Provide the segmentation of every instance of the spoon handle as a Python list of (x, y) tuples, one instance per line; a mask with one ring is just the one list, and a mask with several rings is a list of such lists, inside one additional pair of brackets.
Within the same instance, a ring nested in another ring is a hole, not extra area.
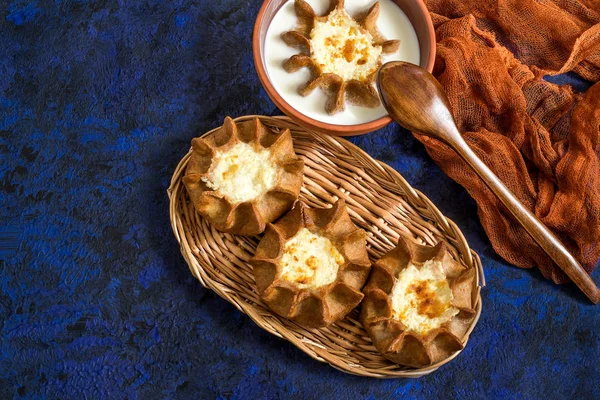
[(532, 237), (577, 286), (595, 305), (600, 301), (600, 291), (588, 274), (578, 262), (563, 245), (560, 241), (541, 221), (522, 204), (502, 182), (483, 162), (472, 150), (460, 135), (453, 135), (453, 140), (447, 142), (471, 167), (501, 201)]

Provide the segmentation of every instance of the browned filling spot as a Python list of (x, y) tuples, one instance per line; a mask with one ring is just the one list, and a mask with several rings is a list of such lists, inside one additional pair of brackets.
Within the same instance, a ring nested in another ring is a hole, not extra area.
[(239, 169), (238, 165), (231, 165), (228, 170), (223, 173), (223, 178), (225, 178), (233, 175)]
[(350, 39), (345, 41), (345, 43), (342, 51), (343, 55), (347, 62), (351, 62), (354, 57), (355, 41)]
[[(407, 294), (411, 292), (415, 293), (417, 300), (417, 313), (421, 315), (425, 315), (430, 318), (440, 317), (449, 308), (449, 304), (441, 301), (436, 295), (435, 291), (430, 290), (430, 286), (429, 281), (420, 281), (409, 286), (407, 290)], [(441, 283), (436, 286), (440, 287)]]
[(362, 58), (358, 60), (357, 63), (358, 65), (362, 65), (366, 64), (367, 60), (364, 58)]
[(364, 58), (368, 58), (369, 54), (368, 50), (365, 46), (361, 51), (360, 53), (363, 57)]
[(316, 257), (312, 256), (307, 259), (306, 264), (310, 269), (314, 271), (317, 268), (318, 264), (318, 260)]
[(326, 37), (324, 41), (325, 46), (336, 47), (339, 45), (339, 41), (337, 39), (330, 37)]

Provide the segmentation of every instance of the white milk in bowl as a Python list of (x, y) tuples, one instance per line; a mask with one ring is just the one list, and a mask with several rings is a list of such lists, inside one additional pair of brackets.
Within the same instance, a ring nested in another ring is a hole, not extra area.
[[(318, 88), (306, 97), (301, 96), (298, 92), (298, 88), (308, 82), (312, 76), (306, 67), (292, 73), (285, 71), (283, 67), (283, 62), (295, 54), (301, 54), (299, 49), (287, 45), (281, 38), (281, 33), (297, 28), (297, 18), (294, 8), (294, 0), (289, 0), (278, 11), (269, 26), (265, 40), (264, 57), (268, 77), (275, 89), (284, 100), (299, 112), (315, 120), (336, 125), (353, 125), (371, 122), (388, 114), (382, 104), (375, 108), (362, 107), (346, 103), (345, 110), (329, 116), (325, 110), (327, 96)], [(400, 40), (399, 49), (394, 53), (382, 55), (382, 62), (395, 61), (404, 61), (419, 65), (420, 61), (420, 52), (418, 39), (413, 27), (408, 18), (400, 8), (391, 0), (379, 0), (380, 6), (380, 12), (377, 22), (377, 28), (386, 40)], [(365, 14), (376, 1), (372, 0), (346, 0), (345, 9), (353, 17)], [(329, 0), (307, 0), (319, 17), (325, 15), (329, 6)]]

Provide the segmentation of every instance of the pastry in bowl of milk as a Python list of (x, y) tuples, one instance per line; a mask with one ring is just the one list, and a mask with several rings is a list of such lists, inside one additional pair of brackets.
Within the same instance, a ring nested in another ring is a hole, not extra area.
[(366, 233), (352, 223), (343, 200), (339, 200), (330, 208), (320, 209), (306, 207), (300, 202), (275, 224), (269, 224), (256, 250), (255, 256), (249, 261), (253, 266), (257, 289), (262, 299), (272, 311), (307, 328), (324, 327), (342, 318), (358, 305), (363, 298), (361, 290), (368, 276), (371, 264), (368, 257), (366, 247)]
[(478, 290), (475, 270), (464, 266), (453, 259), (444, 243), (438, 243), (435, 247), (419, 245), (407, 239), (401, 238), (396, 248), (386, 254), (374, 264), (368, 283), (363, 290), (365, 297), (361, 306), (361, 321), (378, 351), (387, 358), (401, 365), (413, 367), (423, 367), (445, 360), (463, 348), (465, 336), (476, 315), (475, 306)]
[(295, 10), (298, 20), (297, 29), (282, 33), (282, 38), (288, 45), (299, 49), (303, 53), (294, 55), (282, 63), (287, 73), (293, 73), (302, 68), (307, 68), (311, 75), (308, 81), (298, 87), (298, 93), (305, 97), (309, 95), (318, 87), (327, 95), (325, 110), (330, 116), (345, 110), (346, 103), (360, 107), (374, 108), (381, 104), (374, 83), (375, 75), (382, 64), (382, 55), (398, 52), (400, 40), (385, 40), (377, 29), (376, 24), (381, 8), (378, 1), (357, 21), (344, 9), (344, 0), (333, 0), (330, 12), (322, 17), (318, 17), (310, 5), (303, 0), (295, 0)]
[(390, 61), (405, 61), (419, 65), (431, 71), (435, 55), (435, 36), (429, 15), (421, 0), (266, 0), (256, 20), (253, 41), (254, 62), (260, 79), (268, 94), (281, 110), (306, 128), (336, 135), (352, 135), (364, 133), (381, 128), (392, 121), (380, 101), (375, 82), (378, 70), (383, 63)]
[(197, 211), (219, 231), (240, 235), (257, 235), (264, 231), (267, 223), (272, 222), (293, 207), (302, 186), (304, 162), (295, 155), (290, 131), (273, 132), (261, 123), (257, 118), (237, 124), (227, 116), (221, 128), (208, 136), (194, 139), (192, 143), (192, 152), (183, 180), (192, 203)]

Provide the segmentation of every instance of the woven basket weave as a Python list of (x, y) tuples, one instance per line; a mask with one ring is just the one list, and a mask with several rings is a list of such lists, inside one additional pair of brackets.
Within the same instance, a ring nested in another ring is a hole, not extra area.
[[(465, 344), (481, 313), (480, 288), (485, 285), (481, 263), (476, 253), (470, 249), (464, 237), (455, 224), (444, 216), (424, 195), (410, 186), (399, 173), (390, 167), (372, 158), (358, 147), (343, 139), (306, 131), (286, 117), (243, 116), (234, 121), (240, 122), (256, 117), (273, 130), (289, 128), (292, 132), (296, 153), (305, 160), (304, 184), (299, 197), (309, 206), (326, 207), (340, 198), (345, 199), (351, 217), (356, 225), (368, 232), (367, 242), (369, 255), (373, 262), (396, 245), (399, 235), (410, 237), (422, 244), (433, 245), (440, 241), (446, 242), (454, 257), (466, 266), (476, 270), (477, 314), (464, 339)], [(172, 178), (168, 192), (170, 199), (170, 215), (173, 231), (181, 247), (181, 251), (193, 274), (203, 285), (234, 305), (265, 330), (292, 343), (310, 356), (344, 372), (356, 375), (383, 378), (419, 377), (433, 371), (457, 356), (460, 352), (443, 361), (425, 368), (402, 367), (386, 359), (376, 351), (358, 318), (358, 309), (353, 310), (345, 319), (327, 328), (308, 330), (271, 312), (261, 300), (255, 289), (252, 268), (247, 262), (253, 254), (258, 243), (258, 237), (242, 237), (221, 233), (208, 224), (193, 208), (182, 181), (190, 152), (179, 163)]]

